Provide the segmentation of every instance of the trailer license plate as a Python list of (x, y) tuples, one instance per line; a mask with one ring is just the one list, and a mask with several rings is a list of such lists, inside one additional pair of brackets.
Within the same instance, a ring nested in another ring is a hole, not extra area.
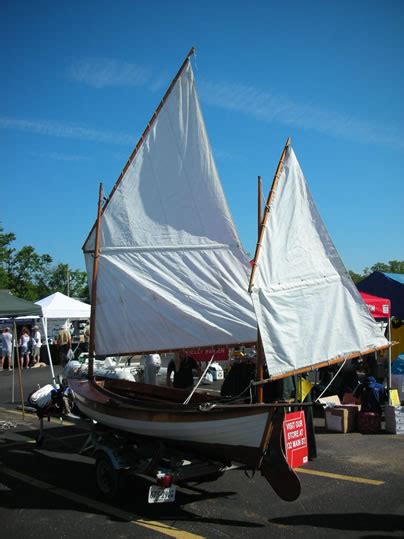
[(176, 487), (174, 486), (163, 488), (155, 485), (151, 485), (149, 489), (148, 502), (151, 503), (156, 503), (173, 502), (175, 499)]

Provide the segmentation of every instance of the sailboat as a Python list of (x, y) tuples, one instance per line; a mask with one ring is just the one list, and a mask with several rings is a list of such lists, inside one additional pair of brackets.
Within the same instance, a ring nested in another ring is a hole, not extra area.
[[(203, 119), (191, 63), (192, 48), (151, 119), (105, 203), (100, 189), (97, 220), (83, 246), (92, 298), (90, 353), (118, 355), (176, 351), (256, 343), (258, 329), (269, 377), (252, 383), (258, 385), (384, 348), (389, 345), (362, 300), (343, 265), (312, 200), (303, 174), (289, 140), (283, 149), (263, 216), (252, 269), (237, 232), (219, 178)], [(182, 448), (227, 464), (238, 463), (261, 471), (279, 495), (286, 500), (296, 499), (300, 491), (299, 481), (286, 462), (281, 446), (284, 405), (259, 402), (229, 401), (207, 394), (120, 380), (96, 380), (90, 369), (88, 380), (70, 380), (77, 407), (87, 416), (107, 427)]]

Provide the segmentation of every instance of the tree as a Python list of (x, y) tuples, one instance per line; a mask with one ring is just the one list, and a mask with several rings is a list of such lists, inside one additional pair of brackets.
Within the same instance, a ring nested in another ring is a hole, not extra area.
[(67, 295), (75, 297), (86, 302), (89, 302), (89, 297), (87, 283), (87, 277), (86, 272), (78, 270), (70, 270), (68, 264), (58, 264), (52, 271), (49, 277), (48, 286), (51, 293), (58, 291)]
[(49, 254), (39, 255), (32, 246), (24, 246), (18, 251), (13, 250), (7, 261), (8, 285), (11, 290), (18, 296), (31, 301), (35, 301), (39, 299), (39, 290), (45, 288), (43, 285), (46, 278), (50, 271), (50, 266), (52, 259)]
[(360, 274), (354, 272), (350, 270), (349, 269), (349, 273), (351, 277), (351, 278), (355, 284), (362, 280), (363, 278), (364, 277)]
[(8, 247), (15, 239), (15, 235), (12, 233), (5, 234), (2, 226), (0, 224), (0, 288), (5, 289), (9, 288), (9, 285), (7, 268), (9, 264), (9, 260), (14, 250)]
[(395, 273), (404, 274), (404, 261), (393, 260), (386, 263), (378, 262), (369, 268), (364, 268), (364, 277), (376, 271), (387, 273)]
[(85, 301), (89, 302), (89, 294), (87, 285), (86, 272), (78, 270), (70, 270), (67, 264), (62, 264), (52, 267), (52, 258), (49, 254), (39, 255), (32, 246), (24, 246), (19, 250), (9, 247), (16, 238), (13, 233), (5, 233), (0, 225), (0, 287), (9, 289), (18, 296), (27, 300), (36, 301), (58, 291)]

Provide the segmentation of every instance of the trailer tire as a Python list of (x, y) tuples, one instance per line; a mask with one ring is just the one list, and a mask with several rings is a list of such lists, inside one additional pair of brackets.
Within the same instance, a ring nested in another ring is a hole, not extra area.
[(115, 469), (109, 457), (105, 454), (99, 454), (96, 458), (95, 470), (96, 484), (98, 489), (103, 496), (108, 499), (111, 500), (118, 498), (120, 494), (122, 494), (124, 489), (125, 483), (124, 471)]

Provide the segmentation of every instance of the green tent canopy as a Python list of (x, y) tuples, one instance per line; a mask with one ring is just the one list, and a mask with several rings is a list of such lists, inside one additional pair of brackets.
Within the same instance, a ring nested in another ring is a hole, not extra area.
[(34, 303), (17, 297), (12, 294), (9, 290), (2, 289), (0, 292), (0, 318), (13, 318), (21, 316), (42, 316), (42, 308)]

